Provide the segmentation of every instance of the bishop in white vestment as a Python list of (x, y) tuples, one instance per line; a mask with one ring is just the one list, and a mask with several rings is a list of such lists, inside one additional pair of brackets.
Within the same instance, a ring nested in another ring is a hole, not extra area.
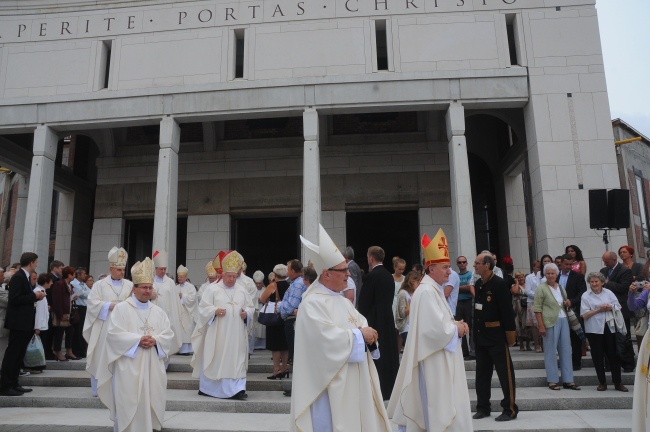
[(131, 296), (133, 285), (131, 281), (124, 279), (124, 274), (128, 256), (123, 248), (113, 247), (108, 255), (110, 275), (96, 282), (87, 299), (87, 310), (83, 330), (83, 336), (88, 344), (86, 364), (86, 370), (91, 376), (91, 386), (93, 396), (97, 396), (97, 375), (99, 371), (107, 369), (107, 364), (103, 354), (108, 327), (108, 320), (115, 306)]
[(307, 254), (320, 276), (318, 282), (314, 282), (304, 294), (297, 315), (295, 333), (294, 373), (291, 402), (290, 428), (292, 432), (391, 432), (391, 427), (384, 405), (376, 369), (373, 361), (379, 354), (376, 331), (367, 326), (367, 321), (341, 293), (347, 286), (349, 272), (345, 259), (320, 225), (320, 247), (300, 237), (307, 250)]
[(209, 285), (203, 294), (199, 307), (199, 320), (192, 338), (194, 353), (191, 363), (194, 377), (200, 378), (199, 394), (220, 398), (246, 399), (246, 373), (248, 365), (248, 335), (246, 323), (251, 321), (254, 312), (250, 296), (242, 286), (236, 283), (237, 273), (244, 259), (235, 251), (230, 251), (221, 262), (223, 271), (222, 278), (219, 282)]
[(152, 295), (151, 302), (163, 309), (169, 318), (174, 335), (174, 340), (172, 345), (168, 354), (171, 355), (178, 353), (183, 344), (183, 329), (181, 321), (181, 317), (182, 309), (180, 292), (173, 280), (166, 275), (168, 262), (167, 252), (163, 251), (155, 251), (153, 257), (153, 261), (155, 268), (154, 287), (155, 293)]
[(181, 296), (181, 316), (180, 316), (182, 331), (182, 345), (178, 354), (188, 355), (192, 354), (191, 337), (195, 328), (195, 324), (198, 314), (198, 294), (195, 286), (187, 281), (188, 275), (188, 269), (182, 265), (177, 268), (178, 288)]
[(450, 261), (444, 233), (441, 229), (432, 241), (425, 235), (423, 242), (425, 255), (426, 273), (413, 295), (410, 307), (410, 325), (409, 334), (395, 384), (388, 407), (388, 414), (399, 427), (399, 431), (414, 432), (466, 432), (472, 430), (470, 402), (462, 353), (458, 339), (468, 333), (469, 328), (465, 322), (455, 320), (448, 303), (442, 293), (441, 286), (448, 281), (450, 271)]
[(107, 370), (99, 373), (99, 396), (110, 412), (115, 432), (138, 432), (161, 430), (165, 412), (167, 379), (165, 368), (165, 364), (174, 336), (167, 316), (163, 310), (149, 301), (153, 290), (153, 264), (148, 257), (142, 263), (138, 262), (132, 267), (132, 276), (135, 283), (134, 294), (125, 301), (116, 306), (111, 316), (105, 343), (106, 347)]
[(210, 284), (214, 283), (218, 280), (218, 276), (219, 276), (217, 272), (213, 266), (213, 262), (212, 260), (207, 263), (206, 268), (207, 280), (199, 287), (197, 294), (197, 313), (195, 321), (198, 321), (198, 304), (200, 303), (202, 295), (205, 290)]

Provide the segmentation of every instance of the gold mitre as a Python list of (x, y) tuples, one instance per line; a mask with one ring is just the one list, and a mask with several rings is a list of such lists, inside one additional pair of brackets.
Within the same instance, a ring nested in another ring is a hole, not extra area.
[(168, 255), (166, 251), (160, 250), (156, 250), (153, 254), (153, 261), (155, 268), (164, 267), (166, 268), (168, 265)]
[(187, 276), (189, 272), (188, 268), (182, 265), (178, 265), (180, 266), (177, 269), (177, 276)]
[(126, 268), (127, 263), (128, 255), (125, 249), (120, 247), (115, 246), (109, 251), (108, 255), (109, 267), (114, 268), (122, 269)]
[(443, 230), (440, 228), (435, 237), (432, 239), (426, 234), (423, 235), (421, 243), (424, 250), (425, 268), (433, 264), (443, 264), (445, 263), (450, 264), (449, 248), (446, 236)]
[(215, 277), (219, 275), (213, 266), (213, 261), (209, 261), (206, 266), (205, 269), (206, 272), (208, 277)]
[(154, 284), (154, 265), (152, 260), (148, 256), (141, 262), (139, 261), (135, 263), (131, 269), (131, 275), (132, 281), (134, 285), (143, 284)]
[(245, 258), (235, 250), (228, 252), (221, 260), (221, 266), (224, 272), (231, 272), (235, 273), (240, 271)]
[(319, 245), (314, 244), (302, 236), (300, 236), (300, 240), (307, 249), (306, 254), (307, 258), (311, 261), (317, 273), (320, 274), (324, 270), (329, 269), (346, 261), (345, 259), (324, 228), (319, 224)]

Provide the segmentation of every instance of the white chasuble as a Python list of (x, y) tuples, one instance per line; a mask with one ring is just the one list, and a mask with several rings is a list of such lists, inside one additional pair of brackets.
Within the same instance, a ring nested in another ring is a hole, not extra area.
[[(162, 309), (148, 302), (144, 303), (140, 302), (133, 296), (115, 307), (110, 320), (107, 338), (105, 342), (108, 374), (102, 374), (98, 379), (100, 399), (109, 410), (117, 432), (138, 432), (162, 429), (165, 409), (167, 379), (165, 365), (168, 351), (172, 345), (173, 335), (168, 318)], [(143, 335), (153, 336), (156, 340), (156, 346), (146, 349), (138, 346)]]
[[(391, 428), (383, 402), (377, 372), (369, 352), (361, 352), (361, 361), (351, 358), (355, 344), (355, 329), (367, 326), (367, 321), (346, 298), (325, 288), (315, 281), (303, 295), (296, 321), (293, 388), (291, 402), (291, 432), (321, 432), (326, 430), (333, 432), (390, 432)], [(331, 418), (321, 418), (324, 414)]]
[(133, 287), (133, 282), (122, 278), (121, 282), (112, 280), (108, 275), (107, 277), (96, 282), (91, 290), (87, 300), (87, 310), (83, 330), (83, 336), (88, 344), (86, 365), (86, 369), (92, 376), (94, 380), (96, 378), (99, 370), (107, 370), (107, 363), (103, 353), (105, 349), (105, 343), (109, 319), (111, 314), (110, 307), (111, 304), (118, 304), (130, 297)]
[(391, 398), (388, 407), (388, 414), (397, 425), (408, 432), (440, 432), (445, 431), (464, 432), (472, 430), (471, 410), (462, 350), (456, 349), (457, 339), (457, 330), (451, 310), (437, 283), (427, 275), (423, 279), (413, 295), (410, 308), (410, 328), (408, 338)]
[[(198, 314), (198, 294), (194, 285), (188, 282), (177, 285), (177, 288), (180, 292), (182, 296), (181, 301), (181, 313), (180, 318), (182, 330), (182, 339), (183, 347), (180, 352), (191, 352), (191, 337), (194, 330), (196, 318)], [(190, 351), (183, 351), (187, 347)]]
[[(222, 281), (209, 285), (204, 292), (199, 307), (199, 319), (192, 337), (192, 345), (194, 353), (191, 363), (193, 370), (193, 376), (200, 379), (200, 390), (211, 396), (224, 398), (231, 397), (241, 390), (245, 390), (246, 374), (248, 363), (248, 334), (246, 324), (240, 315), (243, 309), (247, 314), (247, 320), (250, 324), (254, 311), (250, 297), (242, 285), (236, 284), (230, 288), (224, 285)], [(217, 308), (224, 308), (226, 312), (224, 316), (215, 316)]]
[(650, 422), (649, 418), (650, 412), (650, 399), (649, 395), (650, 389), (649, 379), (650, 357), (650, 331), (647, 330), (641, 344), (641, 349), (638, 356), (635, 374), (633, 402), (632, 417), (632, 432), (650, 432)]
[(163, 309), (169, 318), (174, 336), (173, 344), (168, 353), (170, 356), (174, 354), (178, 353), (183, 343), (183, 327), (181, 321), (182, 306), (179, 294), (180, 291), (171, 278), (164, 276), (162, 282), (156, 277), (154, 281), (154, 288), (157, 294), (157, 298), (151, 302)]

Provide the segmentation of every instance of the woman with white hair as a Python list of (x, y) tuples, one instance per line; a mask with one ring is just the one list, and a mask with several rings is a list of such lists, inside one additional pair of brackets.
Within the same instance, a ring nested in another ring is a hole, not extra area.
[[(272, 355), (274, 366), (274, 373), (267, 379), (279, 379), (289, 376), (289, 367), (288, 363), (289, 357), (289, 349), (284, 330), (284, 324), (277, 326), (267, 326), (266, 331), (266, 349), (272, 351)], [(259, 299), (260, 304), (269, 302), (266, 309), (266, 313), (274, 312), (275, 308), (275, 303), (280, 303), (290, 285), (287, 279), (288, 270), (286, 265), (282, 264), (277, 264), (273, 270), (276, 278), (274, 282), (270, 283), (262, 294)]]
[(548, 384), (548, 389), (560, 391), (557, 356), (559, 353), (559, 358), (563, 387), (567, 389), (580, 390), (573, 380), (572, 353), (570, 338), (570, 327), (565, 308), (567, 297), (565, 289), (558, 283), (559, 275), (559, 269), (553, 262), (544, 266), (544, 274), (546, 278), (546, 282), (540, 284), (536, 289), (534, 303), (534, 310), (539, 326), (539, 334), (544, 338), (544, 359)]

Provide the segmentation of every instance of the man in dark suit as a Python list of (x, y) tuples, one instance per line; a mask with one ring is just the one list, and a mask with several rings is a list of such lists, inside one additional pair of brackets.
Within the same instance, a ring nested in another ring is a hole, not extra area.
[(35, 310), (34, 303), (45, 297), (45, 292), (34, 293), (29, 280), (31, 273), (36, 271), (38, 263), (38, 256), (30, 251), (22, 254), (20, 261), (21, 267), (12, 277), (9, 283), (9, 292), (5, 328), (10, 331), (8, 345), (3, 359), (0, 377), (0, 396), (19, 396), (32, 390), (20, 386), (18, 382), (19, 373), (26, 350), (33, 333), (35, 320)]
[[(565, 289), (567, 296), (567, 300), (566, 305), (573, 310), (578, 318), (580, 314), (581, 297), (587, 290), (585, 279), (581, 273), (571, 270), (574, 260), (571, 254), (566, 254), (562, 256), (562, 265), (559, 278), (559, 282)], [(581, 370), (582, 346), (582, 341), (574, 331), (570, 331), (571, 344), (572, 350), (572, 359), (573, 371)]]
[(618, 262), (618, 258), (615, 252), (609, 251), (603, 255), (602, 259), (605, 266), (600, 271), (606, 278), (606, 282), (604, 286), (613, 292), (618, 299), (622, 307), (622, 311), (627, 331), (625, 347), (624, 353), (621, 356), (621, 362), (624, 372), (632, 372), (635, 367), (634, 353), (630, 335), (630, 318), (634, 315), (627, 306), (627, 300), (629, 288), (633, 281), (633, 276), (631, 270)]
[(380, 358), (375, 363), (379, 377), (382, 395), (385, 401), (390, 399), (399, 368), (399, 356), (397, 344), (397, 336), (392, 308), (395, 286), (394, 280), (391, 274), (383, 265), (385, 254), (383, 249), (377, 246), (373, 246), (368, 249), (368, 262), (370, 270), (363, 284), (363, 289), (359, 295), (358, 304), (358, 311), (368, 320), (368, 325), (377, 331), (380, 351)]

